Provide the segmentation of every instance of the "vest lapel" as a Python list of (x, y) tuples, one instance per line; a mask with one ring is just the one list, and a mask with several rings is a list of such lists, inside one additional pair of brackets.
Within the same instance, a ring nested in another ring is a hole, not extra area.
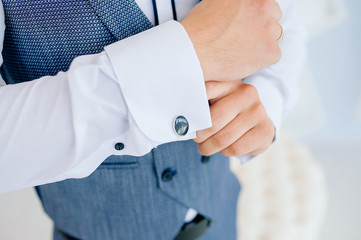
[(113, 35), (117, 40), (120, 40), (143, 31), (153, 27), (152, 23), (147, 18), (139, 7), (134, 0), (87, 0), (90, 5), (93, 9), (95, 13), (99, 18), (102, 22)]

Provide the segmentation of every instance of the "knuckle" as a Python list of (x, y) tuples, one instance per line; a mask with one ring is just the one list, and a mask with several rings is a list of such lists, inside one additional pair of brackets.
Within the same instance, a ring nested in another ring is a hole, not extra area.
[(274, 40), (273, 42), (269, 44), (269, 48), (268, 49), (269, 51), (271, 64), (275, 64), (280, 60), (282, 55), (281, 50), (277, 42)]
[(268, 122), (258, 125), (257, 134), (259, 136), (258, 146), (258, 148), (261, 148), (266, 150), (271, 144), (273, 140), (275, 132), (275, 130), (272, 123), (268, 123), (271, 121), (268, 121)]
[(278, 43), (277, 45), (275, 55), (275, 59), (276, 63), (281, 60), (282, 54), (282, 52), (279, 46), (278, 47)]
[(243, 91), (242, 91), (246, 98), (250, 100), (251, 99), (257, 99), (258, 97), (258, 92), (256, 88), (252, 85), (248, 84), (245, 84), (243, 87)]
[(275, 10), (276, 1), (274, 0), (261, 0), (260, 5), (260, 10), (263, 16), (270, 16), (275, 17), (274, 14), (278, 13)]
[(224, 147), (227, 143), (229, 137), (227, 135), (223, 134), (216, 134), (218, 135), (214, 136), (213, 140), (215, 145), (218, 147)]
[(264, 120), (263, 112), (261, 108), (260, 106), (259, 108), (259, 104), (254, 104), (251, 108), (250, 112), (249, 113), (249, 118), (253, 120), (254, 127), (258, 127), (259, 123), (263, 120)]
[(269, 136), (269, 139), (267, 143), (266, 141), (267, 147), (268, 148), (270, 146), (275, 136), (275, 131), (276, 131), (274, 126), (272, 122), (269, 119), (265, 132), (265, 136)]
[(275, 38), (274, 36), (276, 35), (273, 35), (272, 38), (272, 40), (269, 40), (266, 44), (265, 51), (268, 57), (269, 56), (273, 61), (273, 59), (275, 55), (277, 44), (276, 39), (273, 38)]
[(260, 100), (256, 102), (254, 109), (254, 114), (259, 118), (264, 120), (267, 115), (265, 110), (264, 107), (260, 101)]
[(269, 6), (272, 1), (273, 0), (258, 0), (258, 6), (260, 10), (267, 10)]
[(242, 155), (243, 149), (243, 145), (236, 143), (235, 143), (231, 145), (229, 151), (232, 156), (237, 156)]
[(280, 20), (282, 17), (283, 13), (281, 8), (278, 2), (276, 0), (275, 2), (275, 6), (277, 15), (277, 19)]
[(269, 124), (263, 124), (263, 126), (261, 126), (259, 130), (261, 134), (261, 135), (266, 136), (270, 135), (272, 133), (272, 129)]
[(235, 149), (234, 144), (230, 146), (227, 153), (228, 153), (229, 156), (237, 156), (237, 149)]

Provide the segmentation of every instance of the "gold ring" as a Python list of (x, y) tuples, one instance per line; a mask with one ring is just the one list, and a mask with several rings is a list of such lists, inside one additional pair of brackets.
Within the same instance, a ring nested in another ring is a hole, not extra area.
[(277, 42), (281, 41), (282, 40), (284, 36), (284, 32), (283, 28), (281, 24), (279, 24), (279, 25), (281, 29), (281, 35), (280, 36), (277, 40)]

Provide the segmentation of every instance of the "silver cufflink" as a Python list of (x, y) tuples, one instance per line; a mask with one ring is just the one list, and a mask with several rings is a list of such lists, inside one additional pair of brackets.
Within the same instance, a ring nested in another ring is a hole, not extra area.
[(189, 129), (189, 124), (187, 120), (184, 116), (177, 116), (174, 121), (173, 126), (175, 133), (180, 136), (185, 136), (187, 133)]

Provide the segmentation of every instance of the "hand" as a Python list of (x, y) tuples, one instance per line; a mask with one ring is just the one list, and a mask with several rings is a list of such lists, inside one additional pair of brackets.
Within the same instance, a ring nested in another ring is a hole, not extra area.
[(204, 75), (206, 81), (213, 80), (220, 81), (242, 79), (266, 67), (279, 61), (281, 55), (281, 51), (278, 45), (278, 40), (281, 34), (281, 28), (278, 22), (282, 14), (280, 7), (275, 0), (204, 0), (191, 11), (181, 23), (184, 27), (192, 41), (201, 64)]
[(224, 156), (238, 156), (246, 154), (256, 155), (263, 152), (269, 147), (273, 140), (275, 133), (275, 129), (266, 112), (259, 98), (256, 88), (251, 85), (246, 84), (241, 81), (218, 82), (214, 81), (208, 81), (206, 85), (207, 94), (211, 104), (210, 108), (213, 127), (203, 130), (197, 132), (197, 138), (193, 140), (199, 144), (198, 150), (202, 154), (208, 156), (220, 151)]

